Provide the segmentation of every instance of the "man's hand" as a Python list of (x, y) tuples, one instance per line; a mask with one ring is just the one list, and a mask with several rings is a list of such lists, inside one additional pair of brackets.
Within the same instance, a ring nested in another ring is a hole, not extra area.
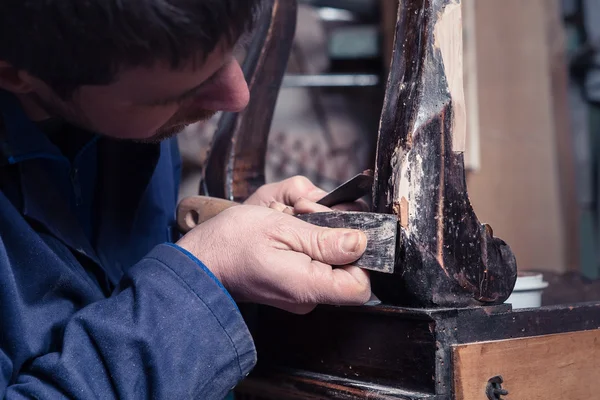
[[(295, 313), (309, 313), (317, 304), (346, 305), (362, 305), (368, 301), (371, 293), (368, 273), (360, 268), (347, 265), (357, 260), (365, 250), (367, 239), (363, 232), (352, 230), (317, 227), (285, 213), (264, 207), (242, 205), (228, 209), (190, 232), (177, 243), (201, 259), (238, 301), (246, 301), (274, 306)], [(332, 269), (332, 265), (346, 266)]]
[[(313, 184), (307, 177), (297, 176), (279, 182), (265, 185), (261, 187), (243, 203), (247, 205), (268, 206), (275, 208), (279, 208), (273, 203), (278, 203), (293, 208), (295, 213), (302, 214), (331, 210), (315, 203), (328, 193)], [(342, 211), (367, 211), (367, 205), (361, 201), (338, 205), (332, 208)]]

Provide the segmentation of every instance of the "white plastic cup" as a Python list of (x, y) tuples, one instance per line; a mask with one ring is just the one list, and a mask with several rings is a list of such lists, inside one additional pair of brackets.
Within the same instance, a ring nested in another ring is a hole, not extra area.
[(528, 308), (533, 308), (540, 307), (542, 302), (542, 294), (544, 289), (548, 287), (548, 282), (543, 281), (543, 275), (540, 273), (523, 272), (518, 274), (514, 290), (506, 302), (512, 304), (513, 309)]

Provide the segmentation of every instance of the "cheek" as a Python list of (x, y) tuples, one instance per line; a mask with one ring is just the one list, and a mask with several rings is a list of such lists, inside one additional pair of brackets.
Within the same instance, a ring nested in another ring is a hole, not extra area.
[(159, 107), (153, 108), (135, 109), (129, 107), (108, 109), (96, 108), (87, 112), (86, 113), (89, 123), (97, 132), (107, 136), (122, 139), (144, 139), (153, 136), (157, 130), (163, 126), (177, 111), (177, 107)]

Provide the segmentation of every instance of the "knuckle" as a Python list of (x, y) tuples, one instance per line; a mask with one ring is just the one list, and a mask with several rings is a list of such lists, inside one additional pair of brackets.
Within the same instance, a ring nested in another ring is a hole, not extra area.
[(284, 205), (276, 201), (271, 201), (268, 206), (269, 208), (274, 210), (281, 211), (283, 210)]
[(291, 226), (289, 218), (295, 218), (285, 213), (275, 212), (262, 221), (264, 226), (263, 232), (267, 239), (272, 242), (278, 244), (278, 247), (282, 245), (289, 249), (301, 247), (304, 251), (305, 249), (303, 236), (295, 229)]
[(292, 187), (300, 189), (305, 188), (312, 186), (312, 183), (307, 177), (299, 175), (297, 175), (290, 178), (289, 178), (288, 182)]
[(280, 235), (289, 236), (294, 230), (290, 227), (288, 218), (290, 217), (285, 214), (277, 212), (272, 212), (269, 218), (264, 220), (264, 225), (269, 229), (266, 231), (276, 236), (282, 236)]
[(310, 231), (310, 244), (313, 254), (318, 257), (318, 261), (326, 262), (328, 260), (331, 253), (331, 245), (323, 231), (317, 228), (315, 228)]

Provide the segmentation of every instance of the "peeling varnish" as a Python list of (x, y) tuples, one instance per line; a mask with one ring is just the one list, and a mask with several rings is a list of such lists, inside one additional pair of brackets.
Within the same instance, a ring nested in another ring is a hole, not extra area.
[(405, 229), (408, 228), (409, 220), (409, 203), (406, 197), (401, 197), (400, 202), (400, 211), (398, 215), (400, 216), (400, 222), (401, 226), (405, 228)]
[(440, 51), (445, 71), (449, 93), (452, 103), (453, 114), (452, 118), (453, 148), (453, 152), (464, 152), (466, 147), (466, 139), (467, 123), (463, 79), (464, 72), (462, 55), (463, 51), (462, 14), (461, 4), (456, 0), (451, 0), (440, 13), (434, 29), (434, 43), (436, 48)]

